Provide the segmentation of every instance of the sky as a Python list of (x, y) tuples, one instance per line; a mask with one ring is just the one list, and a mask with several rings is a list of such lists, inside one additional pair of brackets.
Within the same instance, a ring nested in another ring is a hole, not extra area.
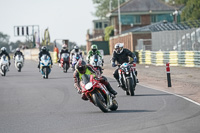
[(0, 0), (0, 31), (10, 36), (10, 42), (12, 41), (14, 42), (18, 40), (25, 41), (27, 38), (23, 37), (14, 36), (14, 26), (29, 25), (39, 25), (40, 31), (40, 38), (43, 38), (44, 34), (44, 30), (48, 27), (51, 39), (52, 43), (55, 39), (68, 39), (72, 42), (76, 42), (79, 45), (86, 45), (86, 33), (89, 28), (91, 33), (93, 26), (92, 21), (97, 18), (91, 14), (95, 12), (95, 5), (93, 5), (92, 0)]

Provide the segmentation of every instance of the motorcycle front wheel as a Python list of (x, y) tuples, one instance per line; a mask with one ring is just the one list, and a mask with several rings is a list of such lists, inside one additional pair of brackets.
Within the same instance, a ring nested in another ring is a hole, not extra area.
[[(100, 98), (100, 95), (102, 94), (99, 94), (93, 93), (92, 96), (93, 99), (96, 104), (100, 109), (102, 112), (108, 112), (109, 111), (107, 107), (106, 103), (101, 100), (103, 98)], [(102, 95), (102, 97), (103, 97), (103, 96)]]
[(134, 96), (136, 94), (134, 93), (135, 89), (133, 83), (134, 82), (133, 79), (129, 78), (127, 80), (127, 87), (129, 92), (131, 96)]
[(116, 100), (115, 99), (111, 102), (113, 102), (113, 104), (110, 109), (110, 110), (115, 111), (117, 110), (118, 106), (118, 104)]
[(22, 67), (20, 63), (19, 66), (18, 72), (21, 72), (21, 69)]
[(2, 76), (6, 76), (6, 68), (7, 67), (3, 66), (2, 71)]

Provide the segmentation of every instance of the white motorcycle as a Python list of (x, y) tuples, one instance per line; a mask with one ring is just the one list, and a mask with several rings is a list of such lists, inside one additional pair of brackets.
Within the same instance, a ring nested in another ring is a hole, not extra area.
[(48, 79), (48, 75), (50, 74), (51, 70), (51, 60), (49, 56), (48, 55), (44, 55), (41, 57), (40, 66), (40, 71), (43, 77), (44, 78)]
[(7, 57), (4, 55), (3, 55), (0, 60), (0, 72), (2, 76), (6, 76), (6, 72), (8, 72), (9, 68), (9, 63)]
[(83, 60), (82, 55), (75, 53), (72, 57), (72, 70), (75, 71), (75, 67), (76, 63), (80, 60), (78, 59)]
[(23, 68), (24, 60), (23, 58), (22, 55), (16, 55), (15, 58), (15, 66), (19, 73), (20, 71), (21, 73), (22, 66)]
[(91, 57), (90, 58), (89, 62), (87, 62), (95, 68), (95, 69), (100, 71), (100, 73), (104, 73), (102, 72), (103, 60), (100, 58), (101, 57), (96, 54)]

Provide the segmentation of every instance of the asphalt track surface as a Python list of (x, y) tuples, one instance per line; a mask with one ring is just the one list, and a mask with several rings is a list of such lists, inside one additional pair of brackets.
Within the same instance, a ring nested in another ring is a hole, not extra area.
[(80, 96), (73, 87), (72, 71), (70, 69), (68, 73), (63, 73), (59, 67), (55, 65), (53, 67), (49, 79), (43, 79), (37, 68), (37, 62), (31, 61), (26, 61), (21, 73), (14, 68), (13, 61), (10, 70), (5, 77), (0, 77), (0, 133), (94, 133), (98, 132), (111, 133), (177, 133), (200, 133), (200, 106), (181, 98), (173, 95), (142, 86), (138, 84), (136, 88), (136, 97), (126, 96), (122, 89), (116, 88), (117, 84), (114, 79), (108, 79), (118, 93), (116, 100), (118, 101), (119, 107), (117, 111), (105, 113), (102, 112), (90, 102), (81, 100)]

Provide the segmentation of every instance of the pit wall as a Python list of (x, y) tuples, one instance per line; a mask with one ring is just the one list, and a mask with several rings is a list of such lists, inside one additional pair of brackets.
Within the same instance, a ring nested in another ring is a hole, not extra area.
[(139, 64), (150, 64), (158, 66), (162, 66), (166, 64), (168, 61), (170, 64), (170, 66), (176, 66), (193, 67), (200, 67), (200, 51), (138, 51)]
[[(22, 50), (23, 54), (24, 54), (25, 60), (33, 60), (38, 61), (39, 49), (24, 49), (26, 50)], [(57, 53), (55, 52), (50, 52), (52, 59), (53, 63), (56, 63), (57, 61)]]

